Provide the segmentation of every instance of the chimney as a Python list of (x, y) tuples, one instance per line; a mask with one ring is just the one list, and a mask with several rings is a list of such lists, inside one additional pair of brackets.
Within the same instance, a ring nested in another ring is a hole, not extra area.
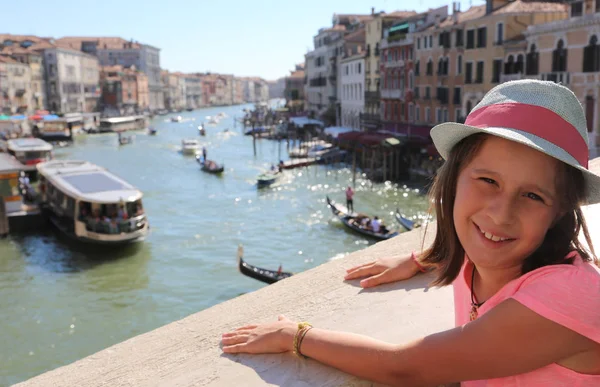
[(441, 15), (437, 14), (435, 16), (435, 27), (438, 28), (440, 24), (440, 16)]
[(460, 3), (458, 2), (453, 2), (453, 9), (452, 18), (454, 22), (454, 23), (458, 23), (458, 16), (460, 12)]
[(371, 10), (371, 15), (374, 15), (375, 11), (375, 7), (372, 7)]

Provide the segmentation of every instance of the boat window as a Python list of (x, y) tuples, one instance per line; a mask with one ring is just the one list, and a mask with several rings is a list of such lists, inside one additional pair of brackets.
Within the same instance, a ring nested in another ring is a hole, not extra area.
[(73, 198), (69, 197), (67, 197), (66, 200), (66, 214), (71, 217), (74, 217), (75, 215), (75, 201)]
[(18, 195), (18, 182), (17, 178), (3, 178), (1, 179), (0, 180), (0, 196), (14, 196)]
[(95, 233), (106, 234), (116, 234), (133, 232), (141, 229), (145, 226), (146, 220), (142, 213), (134, 212), (141, 209), (141, 201), (137, 201), (124, 204), (93, 204), (85, 202), (80, 202), (79, 207), (79, 220), (85, 222), (87, 230)]

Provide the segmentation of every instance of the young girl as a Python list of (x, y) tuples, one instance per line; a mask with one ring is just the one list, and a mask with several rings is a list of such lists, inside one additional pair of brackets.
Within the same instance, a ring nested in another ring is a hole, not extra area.
[[(360, 284), (366, 287), (411, 277), (419, 271), (435, 270), (437, 285), (453, 284), (456, 321), (456, 328), (401, 345), (387, 343), (354, 334), (322, 330), (303, 323), (295, 323), (282, 316), (275, 323), (243, 327), (222, 336), (223, 352), (272, 353), (292, 351), (362, 378), (391, 385), (412, 386), (431, 386), (461, 381), (463, 386), (600, 386), (600, 274), (580, 205), (600, 203), (600, 178), (588, 171), (587, 128), (583, 109), (570, 89), (551, 82), (525, 80), (505, 83), (491, 90), (468, 116), (465, 124), (445, 123), (430, 130), (433, 141), (446, 162), (437, 174), (431, 194), (436, 213), (437, 229), (433, 245), (420, 255), (374, 262), (348, 270), (347, 279), (371, 276)], [(582, 231), (591, 253), (577, 239)]]

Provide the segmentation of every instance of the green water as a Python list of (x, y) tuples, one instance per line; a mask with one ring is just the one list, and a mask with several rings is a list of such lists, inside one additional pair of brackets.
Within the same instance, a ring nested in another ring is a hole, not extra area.
[[(156, 118), (152, 124), (158, 131), (157, 137), (136, 132), (133, 144), (119, 147), (115, 134), (80, 136), (73, 146), (56, 150), (56, 158), (84, 159), (106, 167), (144, 191), (144, 204), (151, 226), (151, 233), (143, 243), (115, 252), (109, 252), (75, 246), (51, 230), (0, 239), (0, 384), (8, 385), (72, 362), (116, 343), (266, 285), (243, 276), (235, 269), (237, 244), (244, 244), (246, 260), (256, 265), (275, 268), (282, 264), (285, 271), (300, 272), (366, 247), (374, 242), (346, 231), (325, 205), (325, 194), (340, 202), (344, 197), (343, 190), (353, 178), (347, 167), (316, 166), (287, 171), (278, 186), (256, 190), (256, 176), (278, 160), (278, 143), (266, 140), (257, 142), (257, 156), (253, 157), (252, 138), (241, 135), (241, 127), (234, 128), (232, 116), (241, 116), (243, 105), (181, 113), (184, 122), (171, 123), (168, 116)], [(425, 213), (426, 199), (414, 189), (390, 184), (372, 184), (358, 176), (355, 210), (381, 216), (389, 226), (397, 228), (392, 212), (398, 207), (411, 216)], [(188, 137), (200, 139), (207, 147), (209, 158), (225, 164), (225, 173), (220, 177), (201, 172), (193, 156), (184, 156), (179, 151), (181, 140)], [(207, 126), (207, 137), (199, 137), (196, 128), (205, 118), (224, 111), (228, 117), (215, 126)], [(285, 146), (282, 142), (281, 155), (286, 160)]]

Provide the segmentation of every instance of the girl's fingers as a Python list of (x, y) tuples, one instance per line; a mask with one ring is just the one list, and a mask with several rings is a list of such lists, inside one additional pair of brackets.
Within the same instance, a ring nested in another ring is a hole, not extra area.
[(374, 265), (372, 266), (363, 268), (347, 274), (344, 278), (344, 279), (349, 280), (373, 275), (378, 274), (382, 271)]
[(243, 334), (245, 335), (239, 335), (233, 336), (223, 337), (221, 341), (225, 346), (228, 346), (247, 342), (249, 337), (247, 334)]
[(355, 271), (364, 267), (366, 267), (374, 264), (374, 262), (371, 262), (367, 263), (350, 268), (346, 270), (349, 273)]
[(241, 344), (237, 344), (225, 346), (222, 349), (224, 353), (238, 353), (245, 352), (244, 349), (246, 345), (245, 343)]

